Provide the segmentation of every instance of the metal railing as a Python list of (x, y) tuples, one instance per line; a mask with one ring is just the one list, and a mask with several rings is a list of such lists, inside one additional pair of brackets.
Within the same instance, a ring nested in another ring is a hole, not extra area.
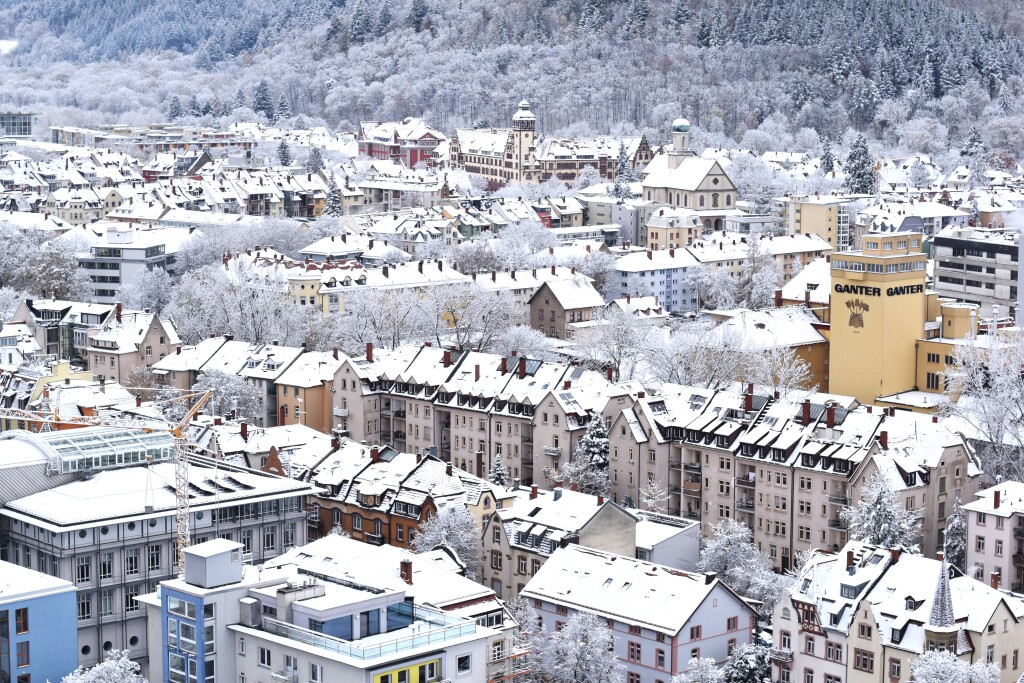
[(791, 649), (781, 648), (771, 648), (770, 652), (770, 656), (774, 661), (789, 662), (793, 661), (793, 653)]

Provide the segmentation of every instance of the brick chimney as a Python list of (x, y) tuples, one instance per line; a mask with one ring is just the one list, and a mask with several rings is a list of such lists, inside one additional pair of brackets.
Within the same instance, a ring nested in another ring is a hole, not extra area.
[(332, 355), (335, 360), (339, 360), (339, 350), (337, 347), (333, 347), (332, 350)]
[(1001, 492), (997, 489), (994, 493), (993, 505), (994, 509), (999, 509), (1001, 502)]
[(888, 435), (887, 430), (883, 430), (879, 432), (879, 441), (882, 449), (887, 451), (888, 447)]
[(122, 304), (119, 302), (115, 304), (115, 316), (118, 323), (122, 323)]
[(897, 548), (893, 548), (890, 550), (891, 556), (891, 560), (892, 560), (891, 564), (896, 564), (899, 560), (901, 553), (901, 549)]
[(563, 390), (569, 390), (571, 387), (571, 381), (566, 379), (563, 383)]
[(744, 412), (751, 412), (753, 409), (753, 384), (748, 382), (746, 389), (744, 397)]
[(597, 503), (598, 507), (603, 505), (605, 501), (603, 496), (599, 495), (597, 497)]
[(450, 367), (451, 363), (451, 354), (450, 350), (445, 349), (443, 353), (443, 367), (446, 368)]
[(613, 380), (613, 368), (611, 367), (607, 367), (606, 372), (607, 380), (610, 382), (614, 381)]
[(802, 412), (801, 421), (802, 425), (806, 426), (810, 424), (811, 418), (811, 404), (810, 399), (805, 398), (802, 405)]
[(774, 292), (774, 306), (779, 309), (782, 305), (782, 290), (777, 288)]
[(371, 447), (370, 455), (371, 453), (371, 462), (378, 462), (380, 459), (379, 446), (375, 445)]
[(991, 587), (995, 590), (999, 590), (1000, 580), (1000, 573), (993, 571), (990, 575), (990, 581)]
[(244, 421), (240, 423), (240, 434), (243, 440), (243, 442), (247, 442), (248, 436), (248, 423)]
[(833, 429), (835, 426), (835, 404), (831, 401), (826, 408), (826, 422), (828, 429)]
[(475, 381), (478, 382), (480, 381), (480, 365), (476, 363), (475, 368)]
[(413, 583), (412, 564), (412, 560), (402, 560), (400, 563), (400, 576), (407, 584), (412, 585)]
[(854, 552), (851, 550), (847, 551), (846, 566), (847, 570), (851, 569), (854, 564)]
[(525, 379), (526, 375), (526, 357), (519, 357), (518, 373), (519, 379)]
[(373, 343), (369, 341), (366, 345), (366, 359), (369, 363), (373, 361)]
[(453, 470), (452, 465), (449, 461), (446, 465), (446, 475), (448, 476), (452, 476)]
[(538, 486), (536, 485), (532, 485), (530, 490), (530, 494), (529, 496), (530, 500), (533, 500), (537, 498), (538, 492)]
[(500, 371), (503, 376), (508, 373), (507, 372), (507, 359), (504, 357), (501, 358), (500, 367)]

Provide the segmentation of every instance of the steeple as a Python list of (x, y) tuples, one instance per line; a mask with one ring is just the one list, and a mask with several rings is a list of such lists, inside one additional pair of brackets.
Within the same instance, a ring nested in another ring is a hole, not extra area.
[(951, 596), (949, 580), (949, 568), (944, 556), (943, 557), (940, 574), (937, 582), (929, 619), (929, 630), (950, 628), (955, 626), (955, 619)]

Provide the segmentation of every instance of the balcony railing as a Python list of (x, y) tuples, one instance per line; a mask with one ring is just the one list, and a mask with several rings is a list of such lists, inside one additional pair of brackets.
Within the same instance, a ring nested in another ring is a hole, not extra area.
[(700, 473), (702, 468), (700, 464), (694, 463), (685, 463), (682, 467), (686, 472)]
[(297, 671), (284, 671), (282, 672), (275, 672), (271, 674), (271, 683), (298, 683), (299, 677)]
[[(476, 633), (476, 626), (474, 622), (426, 609), (422, 607), (399, 604), (396, 611), (413, 612), (405, 617), (412, 619), (411, 625), (393, 632), (395, 637), (389, 638), (389, 633), (354, 641), (348, 641), (299, 627), (267, 617), (263, 618), (263, 631), (330, 652), (363, 660), (376, 658), (430, 645), (439, 644)], [(395, 605), (387, 608), (390, 616)]]
[(736, 486), (751, 489), (755, 488), (755, 481), (751, 479), (747, 478), (743, 478), (737, 477), (735, 481)]
[(682, 465), (681, 461), (675, 460), (671, 460), (669, 463), (669, 468), (672, 469), (680, 469)]
[(1024, 567), (1024, 552), (1019, 552), (1014, 554), (1012, 558), (1014, 565), (1018, 567)]
[(701, 487), (700, 482), (688, 482), (683, 482), (683, 490), (688, 493), (695, 493), (699, 494)]
[(845, 521), (840, 518), (834, 518), (829, 520), (828, 525), (829, 528), (835, 530), (845, 531), (848, 529), (848, 525)]
[(736, 505), (737, 509), (746, 510), (753, 510), (754, 506), (753, 500), (737, 500)]
[(371, 533), (367, 533), (364, 537), (366, 542), (373, 545), (384, 545), (384, 540), (382, 534)]
[(346, 418), (349, 416), (349, 410), (346, 408), (337, 407), (333, 409), (333, 417)]
[(791, 649), (783, 648), (771, 648), (770, 654), (771, 659), (781, 662), (793, 662), (793, 653)]
[(561, 449), (557, 447), (549, 446), (544, 446), (544, 454), (549, 457), (560, 458), (561, 454)]
[(843, 506), (849, 506), (849, 497), (841, 495), (830, 494), (828, 498), (830, 503), (833, 504)]
[(1024, 526), (1018, 526), (1013, 529), (1013, 534), (1015, 538), (1020, 539), (1024, 539)]

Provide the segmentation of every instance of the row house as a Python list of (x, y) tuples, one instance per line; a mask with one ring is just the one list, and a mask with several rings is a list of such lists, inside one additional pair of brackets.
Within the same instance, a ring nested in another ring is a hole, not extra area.
[(984, 662), (996, 665), (1001, 683), (1011, 683), (1021, 678), (1024, 604), (1018, 597), (964, 575), (943, 560), (875, 546), (856, 541), (846, 544), (839, 553), (816, 551), (800, 571), (792, 587), (784, 591), (773, 617), (773, 679), (783, 683), (871, 683), (911, 681), (914, 661), (929, 651), (947, 652), (967, 663)]
[(843, 508), (856, 504), (870, 476), (878, 471), (894, 484), (902, 503), (920, 522), (920, 544), (926, 553), (942, 547), (945, 521), (957, 497), (974, 493), (980, 474), (979, 461), (960, 435), (939, 422), (936, 417), (857, 405), (851, 397), (818, 394), (788, 400), (747, 387), (742, 393), (675, 386), (672, 394), (638, 398), (611, 417), (609, 434), (612, 489), (617, 500), (639, 500), (644, 487), (667, 488), (669, 513), (700, 520), (705, 535), (726, 518), (749, 526), (756, 544), (769, 555), (778, 569), (791, 569), (797, 554), (816, 548), (838, 549), (848, 541), (848, 532), (840, 514)]
[(428, 126), (422, 119), (410, 117), (398, 122), (365, 121), (360, 123), (357, 140), (359, 154), (375, 159), (389, 160), (411, 169), (422, 163), (433, 166), (436, 147), (448, 139), (443, 133)]
[(392, 350), (375, 350), (368, 344), (366, 355), (345, 360), (334, 381), (335, 427), (346, 430), (353, 438), (390, 445), (400, 450), (433, 454), (479, 476), (485, 476), (499, 455), (512, 477), (528, 484), (548, 478), (569, 459), (591, 416), (604, 410), (606, 405), (624, 403), (632, 388), (615, 385), (608, 376), (573, 365), (537, 360), (514, 354), (507, 357), (467, 350), (457, 351), (429, 346), (405, 346)]
[(684, 572), (614, 553), (571, 544), (555, 552), (520, 593), (537, 611), (545, 631), (556, 632), (570, 618), (579, 613), (590, 613), (604, 620), (613, 638), (612, 649), (624, 670), (624, 679), (629, 683), (666, 683), (676, 676), (686, 676), (692, 658), (709, 659), (723, 665), (738, 646), (753, 642), (757, 624), (757, 612), (715, 575)]
[(963, 507), (966, 517), (967, 532), (966, 569), (969, 575), (980, 580), (993, 582), (1016, 592), (1024, 592), (1024, 484), (1016, 481), (1005, 481), (976, 493), (976, 499), (967, 499)]
[(511, 493), (428, 455), (402, 453), (390, 447), (366, 446), (345, 438), (335, 438), (331, 453), (304, 468), (293, 467), (292, 475), (321, 487), (321, 493), (310, 500), (309, 537), (319, 538), (341, 530), (354, 539), (375, 545), (389, 545), (411, 549), (419, 526), (446, 505), (464, 505), (480, 523), (495, 510), (501, 508), (511, 497)]
[(153, 364), (180, 349), (181, 343), (172, 321), (161, 317), (147, 309), (143, 311), (125, 311), (119, 302), (115, 307), (114, 315), (106, 320), (101, 327), (87, 332), (89, 365), (95, 375), (105, 376), (108, 380), (127, 386), (133, 386), (133, 372), (141, 368), (152, 368)]

